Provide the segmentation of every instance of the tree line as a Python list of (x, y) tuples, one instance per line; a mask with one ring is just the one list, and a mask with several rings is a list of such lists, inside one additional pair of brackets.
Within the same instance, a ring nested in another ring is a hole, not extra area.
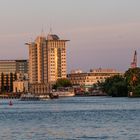
[(15, 74), (11, 73), (9, 74), (1, 73), (1, 93), (8, 92), (12, 92), (13, 90), (13, 80), (14, 82), (17, 78), (16, 72)]
[(103, 92), (107, 93), (107, 95), (115, 97), (125, 97), (129, 96), (129, 93), (132, 93), (134, 97), (135, 96), (140, 96), (140, 68), (138, 67), (136, 68), (131, 68), (127, 70), (124, 74), (125, 75), (116, 75), (112, 77), (106, 79), (105, 82), (99, 83), (98, 84), (98, 85), (102, 91)]

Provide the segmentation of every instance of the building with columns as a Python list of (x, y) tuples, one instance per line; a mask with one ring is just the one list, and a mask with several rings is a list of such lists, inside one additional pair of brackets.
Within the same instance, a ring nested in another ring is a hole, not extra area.
[(96, 69), (91, 69), (90, 72), (83, 72), (80, 70), (75, 70), (71, 71), (71, 73), (67, 75), (68, 79), (70, 80), (74, 87), (75, 86), (81, 86), (83, 87), (88, 91), (89, 88), (93, 87), (93, 84), (97, 84), (99, 82), (103, 82), (108, 78), (112, 76), (119, 75), (123, 75), (123, 73), (113, 69), (106, 69), (98, 68)]
[(47, 37), (47, 38), (43, 36), (38, 36), (35, 41), (30, 43), (26, 43), (27, 46), (28, 44), (29, 50), (29, 75), (30, 91), (31, 93), (40, 94), (45, 94), (49, 92), (51, 84), (56, 82), (57, 79), (62, 78), (66, 78), (66, 42), (69, 40), (65, 40), (59, 39), (58, 35), (50, 34)]

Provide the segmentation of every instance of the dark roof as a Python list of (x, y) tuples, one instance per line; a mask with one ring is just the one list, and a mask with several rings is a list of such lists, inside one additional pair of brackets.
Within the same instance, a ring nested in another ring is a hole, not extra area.
[(47, 36), (47, 40), (59, 40), (59, 37), (57, 35), (53, 34), (50, 34)]

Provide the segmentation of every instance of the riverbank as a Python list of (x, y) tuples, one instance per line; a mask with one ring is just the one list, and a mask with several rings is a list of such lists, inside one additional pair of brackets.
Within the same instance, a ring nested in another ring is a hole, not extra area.
[(4, 94), (0, 94), (0, 99), (19, 99), (21, 95), (21, 93), (2, 93)]

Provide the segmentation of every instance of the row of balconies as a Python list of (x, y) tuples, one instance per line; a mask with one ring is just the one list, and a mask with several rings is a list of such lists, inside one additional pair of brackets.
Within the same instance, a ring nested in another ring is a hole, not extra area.
[(110, 76), (102, 77), (103, 76), (99, 77), (68, 77), (72, 80), (89, 80), (102, 79), (106, 79)]
[(98, 80), (86, 81), (72, 81), (71, 79), (72, 84), (76, 84), (85, 85), (92, 85), (98, 83), (98, 81), (103, 82), (104, 82), (103, 78), (102, 80)]

